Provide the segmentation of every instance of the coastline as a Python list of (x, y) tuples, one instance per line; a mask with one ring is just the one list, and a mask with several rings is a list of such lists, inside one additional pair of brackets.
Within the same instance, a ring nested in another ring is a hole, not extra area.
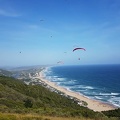
[(66, 95), (73, 97), (79, 100), (80, 101), (84, 101), (88, 104), (87, 107), (92, 110), (100, 112), (102, 111), (113, 110), (117, 108), (116, 106), (102, 102), (102, 101), (95, 100), (88, 98), (85, 96), (76, 92), (67, 90), (67, 89), (57, 85), (56, 83), (46, 80), (43, 75), (44, 71), (42, 69), (42, 71), (38, 73), (38, 75), (34, 78), (37, 78), (41, 80), (42, 82), (55, 89), (65, 94)]

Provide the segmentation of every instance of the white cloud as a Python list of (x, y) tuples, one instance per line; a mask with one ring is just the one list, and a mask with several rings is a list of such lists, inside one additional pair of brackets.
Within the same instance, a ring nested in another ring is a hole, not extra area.
[(2, 9), (0, 9), (0, 14), (1, 16), (12, 17), (18, 17), (22, 15), (16, 13), (13, 11), (9, 11)]

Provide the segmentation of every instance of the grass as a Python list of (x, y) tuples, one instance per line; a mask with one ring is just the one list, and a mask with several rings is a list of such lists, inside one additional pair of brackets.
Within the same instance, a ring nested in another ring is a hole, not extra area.
[(91, 120), (93, 119), (81, 118), (73, 117), (75, 118), (71, 117), (57, 117), (45, 116), (41, 116), (33, 114), (14, 114), (10, 113), (12, 114), (8, 113), (0, 113), (0, 120)]
[(49, 116), (34, 114), (23, 114), (9, 113), (0, 113), (0, 120), (120, 120), (118, 117), (118, 119), (114, 118), (106, 118), (108, 117), (100, 118), (95, 118), (93, 119), (81, 117), (63, 117)]

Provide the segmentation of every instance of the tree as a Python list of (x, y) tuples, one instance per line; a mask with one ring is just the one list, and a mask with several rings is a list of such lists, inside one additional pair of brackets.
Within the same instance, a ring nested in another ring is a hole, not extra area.
[(27, 108), (32, 108), (33, 104), (33, 103), (30, 99), (26, 99), (25, 101), (24, 99), (24, 106)]

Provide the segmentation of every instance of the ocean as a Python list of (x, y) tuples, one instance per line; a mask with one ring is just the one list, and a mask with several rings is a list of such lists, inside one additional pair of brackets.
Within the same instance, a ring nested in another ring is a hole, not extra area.
[(76, 66), (72, 65), (73, 66), (60, 66), (48, 67), (44, 72), (44, 77), (48, 80), (54, 82), (60, 86), (61, 86), (69, 90), (77, 92), (89, 98), (101, 101), (107, 103), (112, 104), (118, 107), (120, 107), (120, 65), (80, 65)]

